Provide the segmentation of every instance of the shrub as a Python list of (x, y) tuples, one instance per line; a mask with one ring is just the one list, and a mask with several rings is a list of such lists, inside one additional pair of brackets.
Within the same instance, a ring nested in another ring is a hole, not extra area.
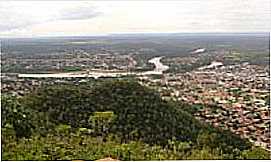
[(260, 159), (271, 159), (271, 155), (270, 152), (267, 151), (259, 147), (252, 147), (252, 149), (248, 150), (244, 150), (241, 155), (243, 159), (255, 160)]
[(11, 128), (15, 130), (16, 137), (20, 138), (23, 137), (30, 137), (31, 134), (34, 127), (34, 126), (31, 120), (33, 116), (33, 115), (30, 110), (22, 106), (18, 101), (16, 97), (11, 96), (7, 95), (3, 95), (2, 97), (1, 95), (1, 117), (2, 121), (1, 123), (1, 127), (4, 128), (10, 129)]
[(94, 114), (90, 116), (89, 121), (96, 134), (105, 135), (107, 135), (109, 132), (109, 130), (116, 117), (114, 113), (115, 112), (109, 111), (105, 111), (107, 112), (94, 112)]
[(194, 149), (191, 154), (187, 159), (190, 160), (218, 160), (223, 159), (223, 158), (220, 153), (219, 150), (213, 150), (207, 147), (203, 147), (202, 149)]

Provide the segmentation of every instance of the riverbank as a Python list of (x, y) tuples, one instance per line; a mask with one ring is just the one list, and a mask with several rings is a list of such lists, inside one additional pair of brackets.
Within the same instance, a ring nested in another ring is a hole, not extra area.
[(162, 75), (164, 71), (168, 70), (170, 68), (167, 66), (162, 64), (160, 60), (164, 57), (155, 57), (151, 59), (147, 62), (154, 64), (155, 65), (155, 69), (150, 71), (140, 72), (127, 72), (111, 71), (99, 70), (95, 69), (95, 70), (83, 71), (64, 73), (44, 74), (18, 74), (18, 77), (21, 78), (74, 78), (74, 77), (78, 78), (91, 77), (95, 78), (104, 77), (119, 77), (129, 75), (140, 75), (138, 76), (145, 75)]

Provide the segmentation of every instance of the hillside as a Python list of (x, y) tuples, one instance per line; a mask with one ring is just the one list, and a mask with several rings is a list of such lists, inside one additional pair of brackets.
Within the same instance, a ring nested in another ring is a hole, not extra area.
[(128, 80), (109, 80), (107, 81), (100, 81), (89, 84), (77, 86), (71, 85), (54, 86), (44, 87), (36, 90), (24, 97), (19, 99), (9, 96), (2, 96), (2, 160), (70, 160), (74, 159), (93, 160), (104, 158), (109, 156), (121, 160), (143, 160), (196, 159), (269, 159), (268, 152), (256, 147), (251, 146), (249, 142), (231, 133), (214, 128), (197, 120), (187, 111), (189, 108), (182, 108), (166, 101), (162, 100), (158, 93), (134, 81)]

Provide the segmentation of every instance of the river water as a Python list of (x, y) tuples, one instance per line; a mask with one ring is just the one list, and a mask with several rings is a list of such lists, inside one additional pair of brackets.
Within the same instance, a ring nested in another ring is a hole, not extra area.
[(201, 70), (213, 68), (220, 66), (224, 65), (223, 64), (222, 62), (218, 62), (214, 61), (209, 65), (200, 67), (200, 68), (197, 69), (200, 70)]
[(151, 74), (159, 75), (163, 74), (163, 72), (169, 69), (169, 67), (165, 65), (164, 65), (159, 61), (164, 57), (155, 57), (147, 61), (155, 65), (155, 69), (150, 71), (142, 72), (105, 72), (107, 73), (92, 71), (83, 71), (79, 72), (63, 73), (45, 74), (18, 74), (18, 77), (25, 78), (65, 78), (70, 77), (68, 78), (75, 77), (79, 78), (82, 77), (91, 77), (95, 78), (104, 77), (116, 77), (128, 75), (153, 75)]

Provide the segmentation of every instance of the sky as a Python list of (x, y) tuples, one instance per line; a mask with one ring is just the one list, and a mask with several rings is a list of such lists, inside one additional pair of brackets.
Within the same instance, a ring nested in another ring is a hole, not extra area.
[(271, 0), (190, 0), (168, 1), (117, 1), (111, 0), (109, 1), (16, 1), (0, 1), (0, 37), (29, 37), (52, 36), (78, 36), (101, 35), (116, 33), (172, 33), (217, 32), (269, 32), (270, 28), (270, 12)]

